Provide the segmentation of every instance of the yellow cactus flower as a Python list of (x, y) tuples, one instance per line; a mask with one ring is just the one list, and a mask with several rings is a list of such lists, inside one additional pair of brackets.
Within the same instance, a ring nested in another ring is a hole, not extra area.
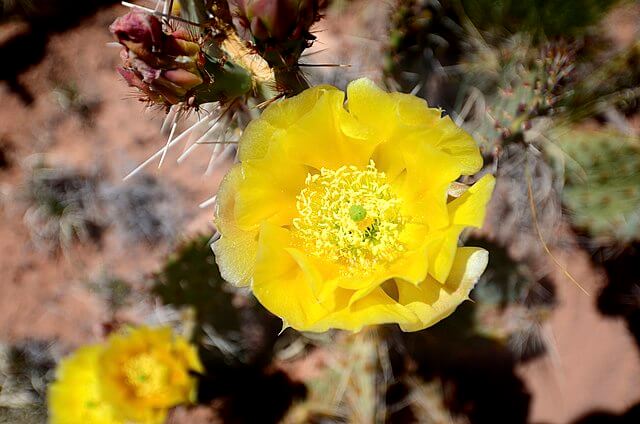
[(100, 376), (102, 380), (103, 393), (122, 419), (126, 422), (151, 424), (164, 422), (169, 408), (177, 405), (195, 401), (196, 389), (196, 380), (190, 373), (203, 371), (196, 349), (183, 338), (175, 335), (169, 327), (158, 328), (140, 327), (121, 334), (115, 334), (110, 337), (100, 358)]
[(117, 419), (114, 411), (110, 404), (106, 402), (102, 395), (98, 370), (98, 360), (104, 349), (100, 344), (81, 348), (60, 363), (56, 371), (56, 379), (50, 386), (48, 390), (48, 397), (49, 420), (50, 424), (124, 424), (122, 420)]
[(366, 78), (349, 83), (346, 94), (330, 85), (311, 88), (294, 97), (272, 104), (246, 128), (239, 145), (239, 163), (230, 170), (218, 191), (215, 222), (222, 237), (212, 245), (223, 277), (237, 286), (250, 286), (257, 299), (269, 310), (283, 319), (284, 325), (305, 331), (323, 331), (334, 328), (356, 331), (367, 325), (397, 323), (405, 332), (423, 329), (450, 315), (468, 295), (487, 265), (488, 253), (480, 248), (458, 247), (459, 234), (465, 227), (481, 227), (495, 179), (488, 174), (464, 191), (455, 180), (479, 172), (483, 160), (474, 140), (437, 109), (429, 108), (425, 101), (407, 94), (385, 92)]

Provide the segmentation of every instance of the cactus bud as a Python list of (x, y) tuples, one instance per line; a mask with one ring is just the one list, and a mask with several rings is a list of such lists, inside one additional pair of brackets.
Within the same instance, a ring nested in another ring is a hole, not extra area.
[(185, 31), (176, 31), (172, 33), (164, 33), (161, 22), (154, 16), (139, 12), (132, 12), (119, 18), (111, 25), (110, 29), (117, 39), (125, 48), (122, 53), (124, 67), (119, 72), (130, 86), (140, 89), (153, 103), (174, 104), (185, 100), (191, 90), (204, 82), (200, 69), (204, 60), (198, 44), (189, 38)]
[(320, 16), (319, 12), (326, 6), (326, 1), (310, 0), (234, 0), (241, 23), (250, 30), (256, 41), (272, 41), (281, 42), (300, 39), (312, 39), (309, 30), (312, 24), (318, 20)]
[(111, 25), (110, 30), (124, 48), (122, 52), (123, 66), (119, 71), (129, 85), (140, 90), (147, 101), (168, 106), (180, 103), (197, 106), (203, 103), (229, 100), (245, 94), (253, 88), (252, 75), (247, 69), (236, 65), (228, 58), (223, 50), (209, 46), (202, 47), (189, 32), (182, 29), (170, 30), (163, 30), (161, 22), (152, 15), (140, 12), (132, 12), (119, 18)]
[(327, 6), (327, 0), (229, 0), (233, 10), (241, 25), (250, 35), (258, 52), (269, 64), (274, 70), (276, 81), (285, 94), (291, 95), (301, 91), (306, 88), (306, 84), (298, 68), (298, 61), (303, 50), (308, 47), (315, 38), (310, 32), (311, 25), (320, 19), (322, 10)]

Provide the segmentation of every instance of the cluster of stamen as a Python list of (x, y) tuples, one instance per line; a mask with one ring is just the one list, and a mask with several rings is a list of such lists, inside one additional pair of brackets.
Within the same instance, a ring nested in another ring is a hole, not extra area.
[(377, 170), (372, 160), (365, 169), (352, 166), (344, 166), (336, 170), (322, 168), (319, 173), (309, 174), (306, 179), (306, 186), (297, 197), (297, 209), (300, 215), (292, 220), (295, 233), (311, 253), (319, 257), (342, 262), (351, 267), (368, 269), (379, 264), (393, 261), (405, 248), (398, 238), (403, 226), (403, 221), (400, 211), (400, 201), (394, 194), (384, 173)]
[(128, 384), (133, 390), (138, 397), (147, 397), (156, 395), (163, 390), (166, 383), (167, 371), (166, 367), (152, 355), (144, 353), (134, 357), (127, 361), (124, 367), (125, 376)]

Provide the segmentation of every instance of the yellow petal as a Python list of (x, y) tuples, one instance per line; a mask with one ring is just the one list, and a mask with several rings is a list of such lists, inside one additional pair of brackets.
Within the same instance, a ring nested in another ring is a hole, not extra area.
[(446, 205), (448, 188), (452, 182), (460, 176), (460, 170), (454, 158), (437, 150), (433, 147), (425, 144), (416, 144), (414, 149), (404, 149), (404, 160), (407, 166), (405, 177), (396, 179), (393, 184), (394, 188), (400, 195), (403, 201), (403, 208), (415, 223), (424, 224), (433, 230), (449, 226), (449, 216)]
[(481, 169), (483, 161), (477, 144), (473, 138), (464, 130), (455, 124), (449, 116), (445, 116), (438, 122), (438, 129), (442, 131), (442, 137), (437, 141), (436, 146), (443, 151), (455, 157), (459, 164), (463, 175), (473, 175)]
[(462, 174), (471, 175), (479, 171), (482, 165), (482, 158), (477, 144), (469, 134), (457, 126), (449, 116), (441, 117), (442, 110), (434, 108), (430, 108), (424, 100), (407, 94), (399, 93), (388, 93), (378, 87), (370, 79), (362, 78), (349, 84), (347, 89), (348, 107), (350, 112), (361, 122), (375, 130), (375, 135), (384, 141), (394, 144), (411, 134), (419, 134), (420, 142), (429, 144), (454, 157), (459, 164)]
[(370, 80), (366, 78), (361, 78), (350, 83), (347, 88), (348, 107), (349, 111), (357, 120), (374, 129), (377, 137), (384, 141), (388, 140), (395, 127), (394, 118), (396, 106), (396, 102), (383, 90)]
[(302, 271), (299, 265), (287, 250), (291, 245), (291, 236), (289, 230), (266, 223), (260, 229), (259, 244), (252, 287), (254, 294), (261, 304), (274, 314), (282, 318), (286, 325), (302, 331), (328, 313), (317, 300), (312, 290), (313, 276)]
[(387, 93), (370, 80), (366, 78), (362, 78), (350, 83), (347, 88), (348, 108), (350, 112), (358, 121), (375, 130), (375, 135), (383, 141), (388, 141), (392, 139), (399, 139), (413, 127), (417, 126), (426, 127), (434, 126), (441, 114), (440, 110), (428, 107), (426, 101), (410, 95), (399, 93)]
[(336, 92), (341, 93), (337, 88), (327, 85), (322, 85), (313, 87), (293, 97), (276, 101), (271, 104), (264, 110), (259, 119), (265, 120), (276, 128), (287, 129), (308, 113), (315, 108), (319, 98), (328, 93)]
[(415, 313), (419, 320), (413, 323), (400, 325), (403, 331), (417, 331), (429, 327), (453, 313), (459, 304), (468, 299), (469, 294), (485, 269), (488, 262), (488, 252), (483, 249), (470, 247), (462, 247), (457, 250), (453, 265), (446, 284), (442, 285), (432, 279), (428, 278), (418, 286), (405, 282), (397, 281), (399, 297), (399, 302)]
[(397, 119), (400, 124), (415, 127), (427, 127), (431, 128), (439, 125), (442, 113), (441, 109), (435, 108), (430, 108), (424, 99), (409, 94), (397, 93), (390, 93), (391, 98), (396, 102), (396, 107)]
[(240, 165), (235, 165), (228, 173), (223, 180), (217, 194), (215, 224), (221, 236), (212, 246), (221, 275), (227, 281), (237, 286), (247, 286), (250, 282), (254, 270), (258, 231), (257, 230), (245, 231), (237, 226), (234, 216), (236, 191), (242, 176)]
[(400, 147), (398, 143), (390, 142), (383, 142), (377, 146), (372, 156), (372, 158), (375, 163), (378, 170), (385, 173), (390, 183), (395, 183), (397, 179), (403, 172), (406, 168), (404, 149)]
[(235, 199), (235, 219), (239, 227), (247, 231), (258, 228), (260, 223), (267, 220), (278, 225), (286, 225), (290, 223), (292, 218), (297, 215), (296, 202), (296, 197), (303, 188), (308, 171), (304, 166), (291, 162), (284, 155), (279, 153), (279, 147), (275, 153), (271, 153), (262, 159), (248, 160), (242, 163), (242, 178), (238, 184)]
[(276, 140), (276, 134), (280, 130), (264, 119), (255, 119), (249, 123), (243, 132), (238, 147), (238, 157), (240, 161), (244, 161), (252, 159), (262, 159), (267, 155), (271, 146)]
[(314, 297), (318, 298), (322, 289), (324, 278), (316, 261), (311, 257), (299, 249), (295, 248), (285, 248), (285, 251), (290, 255), (300, 268), (300, 270), (305, 276), (314, 294)]
[(264, 158), (272, 146), (280, 143), (285, 130), (314, 108), (319, 98), (327, 92), (334, 92), (339, 91), (334, 87), (326, 86), (317, 86), (304, 91), (298, 95), (284, 100), (275, 101), (266, 108), (258, 119), (252, 120), (244, 131), (239, 143), (238, 156), (240, 161)]
[(444, 284), (452, 265), (461, 231), (467, 226), (481, 227), (484, 220), (487, 204), (490, 199), (495, 182), (494, 176), (485, 175), (459, 197), (447, 205), (450, 217), (451, 227), (429, 234), (429, 273), (438, 281)]
[(449, 212), (454, 225), (481, 227), (484, 221), (486, 211), (486, 207), (491, 197), (495, 184), (495, 179), (492, 175), (488, 174), (480, 179), (463, 194), (459, 197), (448, 204)]
[(389, 266), (389, 269), (383, 280), (394, 278), (399, 278), (417, 284), (425, 279), (428, 270), (429, 260), (428, 252), (430, 248), (426, 242), (427, 231), (424, 225), (407, 224), (404, 229), (401, 235), (401, 239), (407, 248), (406, 252)]
[(407, 325), (417, 321), (417, 318), (411, 310), (401, 305), (390, 297), (381, 289), (377, 288), (361, 299), (349, 306), (336, 312), (331, 314), (314, 324), (308, 331), (325, 331), (331, 328), (341, 329), (356, 332), (361, 330), (365, 326), (389, 323), (397, 323)]
[(367, 136), (369, 134), (352, 118), (344, 108), (344, 93), (340, 91), (325, 91), (318, 99), (315, 106), (288, 128), (283, 138), (283, 143), (287, 151), (287, 155), (294, 161), (318, 169), (322, 168), (337, 169), (346, 164), (358, 166), (366, 166), (378, 142)]
[(56, 370), (56, 379), (49, 386), (47, 390), (47, 397), (49, 421), (52, 424), (82, 424), (89, 422), (96, 424), (122, 424), (123, 420), (117, 419), (116, 412), (112, 406), (102, 395), (98, 365), (99, 358), (105, 349), (103, 345), (89, 345), (82, 347), (61, 361)]
[(444, 283), (448, 276), (452, 266), (458, 245), (458, 239), (463, 228), (460, 226), (452, 226), (452, 227), (432, 233), (427, 238), (427, 247), (429, 267), (429, 274), (439, 282)]

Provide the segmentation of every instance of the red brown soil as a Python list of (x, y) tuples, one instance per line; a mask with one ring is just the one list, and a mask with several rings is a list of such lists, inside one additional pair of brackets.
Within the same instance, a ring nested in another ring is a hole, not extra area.
[(558, 303), (544, 329), (552, 340), (549, 351), (546, 355), (519, 367), (519, 372), (532, 396), (530, 422), (567, 423), (586, 413), (601, 410), (613, 413), (622, 413), (640, 400), (640, 354), (622, 319), (603, 317), (596, 308), (597, 295), (605, 282), (605, 277), (601, 271), (594, 269), (587, 254), (576, 250), (555, 253), (568, 271), (591, 295), (586, 295), (574, 285), (559, 267), (553, 267), (552, 278), (555, 284)]
[[(21, 199), (30, 155), (44, 153), (49, 164), (89, 171), (99, 167), (112, 184), (123, 184), (122, 177), (151, 154), (163, 146), (166, 140), (159, 133), (163, 112), (150, 110), (134, 99), (133, 93), (114, 72), (119, 61), (118, 50), (106, 45), (112, 40), (107, 28), (114, 18), (126, 12), (124, 8), (115, 7), (99, 13), (75, 29), (52, 37), (43, 61), (20, 75), (19, 80), (33, 94), (35, 101), (27, 106), (4, 84), (0, 85), (0, 135), (10, 146), (10, 169), (0, 171), (1, 205), (0, 236), (0, 286), (0, 340), (8, 342), (29, 338), (56, 338), (66, 348), (99, 339), (106, 312), (104, 302), (86, 288), (86, 284), (102, 272), (133, 282), (142, 281), (145, 275), (157, 270), (171, 247), (129, 243), (109, 227), (104, 234), (101, 247), (88, 244), (76, 244), (64, 255), (50, 255), (33, 244), (22, 218), (26, 205)], [(203, 176), (209, 158), (205, 149), (179, 166), (174, 162), (183, 147), (179, 146), (180, 151), (170, 153), (160, 171), (154, 163), (146, 171), (177, 190), (176, 207), (182, 208), (186, 214), (184, 225), (180, 230), (181, 239), (198, 232), (212, 233), (211, 209), (199, 209), (197, 205), (214, 194), (219, 183), (220, 173), (207, 177)], [(99, 102), (92, 126), (85, 125), (79, 115), (62, 109), (54, 95), (54, 90), (64, 86), (74, 86), (83, 98)]]

